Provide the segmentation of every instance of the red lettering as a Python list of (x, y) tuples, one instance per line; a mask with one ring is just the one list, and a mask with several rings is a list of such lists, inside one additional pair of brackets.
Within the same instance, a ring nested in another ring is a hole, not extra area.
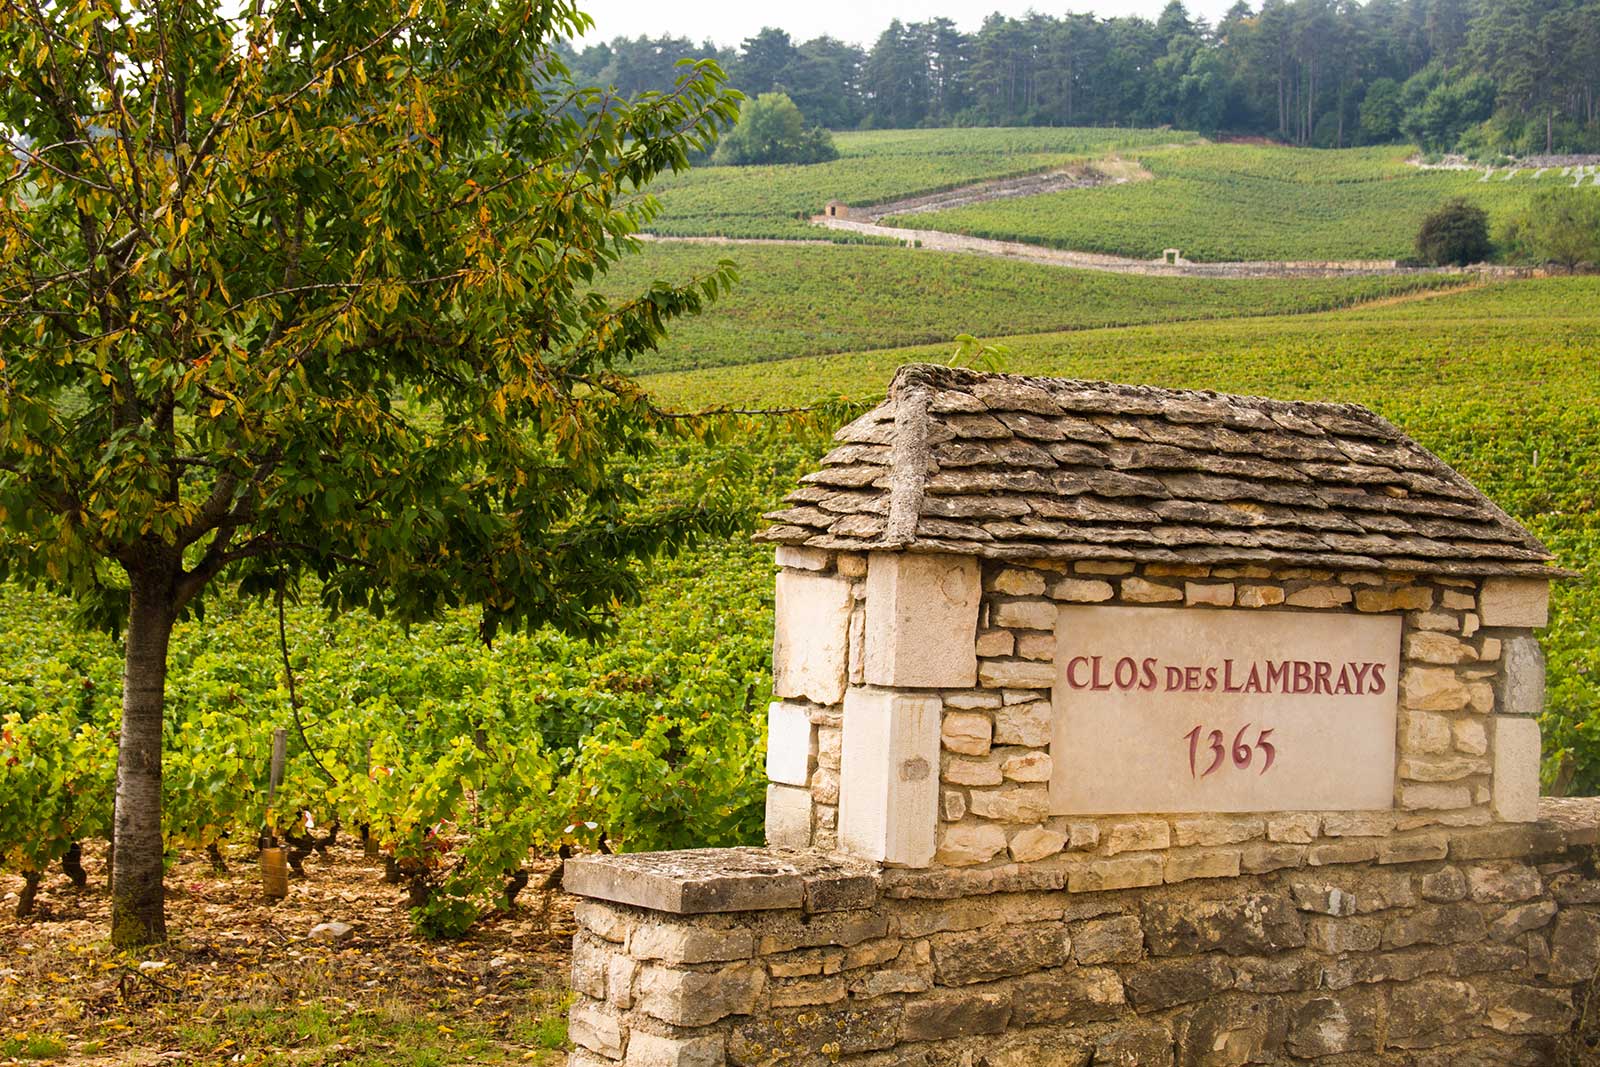
[(1217, 690), (1218, 674), (1216, 667), (1208, 667), (1205, 671), (1205, 691), (1209, 692)]
[(1331, 669), (1331, 664), (1325, 661), (1316, 661), (1314, 675), (1315, 679), (1314, 686), (1314, 692), (1319, 694), (1332, 692), (1330, 681)]
[(1258, 664), (1252, 663), (1251, 669), (1244, 690), (1247, 693), (1259, 693), (1263, 692), (1261, 678)]
[(1077, 656), (1068, 661), (1066, 672), (1066, 677), (1069, 687), (1076, 689), (1083, 689), (1087, 683), (1078, 680), (1077, 671), (1080, 665), (1086, 666), (1089, 662), (1088, 658), (1084, 656)]
[(1135, 688), (1138, 680), (1138, 664), (1132, 658), (1124, 657), (1117, 661), (1114, 670), (1114, 681), (1119, 690), (1125, 691)]
[(1265, 685), (1265, 692), (1288, 692), (1289, 668), (1287, 661), (1279, 661), (1275, 663), (1269, 661), (1267, 665)]
[(1369, 663), (1363, 663), (1359, 664), (1353, 664), (1355, 671), (1355, 686), (1354, 691), (1356, 695), (1364, 695), (1367, 677), (1373, 665)]
[(1191, 666), (1184, 668), (1184, 687), (1185, 691), (1196, 691), (1200, 688), (1201, 670), (1200, 666)]
[(1289, 692), (1300, 694), (1310, 692), (1311, 686), (1311, 665), (1307, 661), (1295, 660), (1292, 664), (1293, 685)]
[(1158, 661), (1154, 658), (1146, 658), (1142, 664), (1142, 676), (1139, 688), (1145, 691), (1153, 690), (1157, 684), (1157, 679), (1155, 668)]
[(1386, 690), (1386, 683), (1383, 674), (1385, 664), (1372, 663), (1373, 694), (1383, 694)]
[(1352, 689), (1350, 673), (1350, 666), (1347, 664), (1341, 667), (1334, 690), (1336, 694), (1348, 694), (1352, 693)]
[(1096, 656), (1092, 658), (1092, 690), (1101, 691), (1109, 690), (1111, 687), (1110, 682), (1101, 682), (1101, 671), (1102, 657)]
[(1166, 675), (1166, 690), (1170, 692), (1181, 688), (1183, 681), (1183, 671), (1179, 668), (1170, 666), (1165, 669)]
[(1224, 692), (1241, 692), (1241, 687), (1233, 681), (1233, 660), (1230, 658), (1224, 660), (1224, 670), (1223, 674), (1224, 680), (1223, 688)]

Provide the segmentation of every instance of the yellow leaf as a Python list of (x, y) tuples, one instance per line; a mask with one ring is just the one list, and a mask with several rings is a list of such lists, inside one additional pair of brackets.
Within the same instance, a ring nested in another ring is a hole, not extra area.
[(218, 398), (213, 400), (210, 409), (210, 414), (213, 418), (219, 416), (226, 407), (226, 400)]

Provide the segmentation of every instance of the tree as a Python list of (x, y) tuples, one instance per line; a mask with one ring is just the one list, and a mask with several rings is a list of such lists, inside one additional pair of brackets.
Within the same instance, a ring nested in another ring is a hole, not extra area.
[(836, 159), (838, 153), (828, 132), (818, 127), (808, 127), (799, 110), (785, 93), (767, 93), (744, 106), (737, 125), (722, 139), (712, 162), (727, 165), (784, 164), (809, 164)]
[(1446, 202), (1424, 219), (1416, 240), (1416, 249), (1421, 260), (1436, 265), (1465, 265), (1486, 260), (1491, 250), (1486, 211), (1461, 197)]
[(1600, 196), (1590, 189), (1564, 186), (1541, 190), (1527, 205), (1508, 220), (1501, 239), (1513, 258), (1533, 263), (1556, 263), (1570, 268), (1584, 263), (1600, 264)]
[(789, 89), (794, 66), (801, 58), (786, 31), (767, 27), (753, 37), (744, 40), (738, 61), (734, 68), (734, 75), (740, 88), (752, 96)]
[(1370, 144), (1388, 143), (1398, 137), (1401, 114), (1400, 87), (1392, 78), (1377, 78), (1368, 86), (1360, 106), (1360, 133), (1363, 141)]
[(630, 100), (573, 85), (552, 44), (590, 25), (568, 0), (299, 0), (210, 7), (153, 0), (93, 0), (83, 5), (9, 5), (0, 10), (0, 131), (9, 149), (0, 202), (0, 574), (68, 593), (87, 617), (124, 633), (125, 680), (116, 783), (112, 939), (125, 946), (163, 938), (161, 775), (166, 660), (173, 624), (225, 584), (266, 596), (314, 576), (328, 610), (362, 608), (410, 621), (462, 604), (481, 608), (481, 633), (551, 623), (586, 635), (604, 631), (610, 607), (637, 594), (631, 562), (730, 523), (715, 501), (652, 504), (613, 459), (647, 450), (665, 418), (624, 374), (627, 360), (732, 281), (728, 264), (684, 287), (657, 283), (637, 299), (610, 301), (588, 291), (592, 280), (629, 249), (651, 203), (632, 194), (712, 141), (737, 104), (715, 64), (685, 68), (675, 89)]

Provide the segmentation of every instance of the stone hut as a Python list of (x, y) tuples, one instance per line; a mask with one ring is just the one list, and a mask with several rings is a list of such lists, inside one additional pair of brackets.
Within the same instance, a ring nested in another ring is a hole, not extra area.
[(1363, 408), (912, 366), (897, 374), (885, 403), (852, 423), (759, 537), (778, 546), (766, 849), (718, 849), (569, 860), (565, 886), (579, 897), (573, 969), (573, 1067), (825, 1067), (1232, 1067), (1252, 1063), (1452, 1067), (1554, 1063), (1600, 966), (1600, 804), (1538, 798), (1544, 664), (1534, 631), (1546, 624), (1551, 553), (1468, 482), (1385, 420)]
[(844, 201), (836, 199), (831, 199), (825, 204), (824, 216), (828, 218), (835, 218), (844, 219), (849, 217), (849, 207)]

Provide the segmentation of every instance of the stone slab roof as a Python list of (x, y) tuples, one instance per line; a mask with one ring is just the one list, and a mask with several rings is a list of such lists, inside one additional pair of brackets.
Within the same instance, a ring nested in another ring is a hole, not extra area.
[(1035, 378), (918, 364), (899, 369), (885, 402), (837, 432), (838, 442), (756, 538), (767, 542), (846, 551), (901, 550), (954, 553), (996, 559), (1084, 559), (1207, 564), (1267, 564), (1439, 574), (1564, 576), (1544, 546), (1458, 473), (1371, 410), (1348, 404), (1296, 402), (1080, 380)]

